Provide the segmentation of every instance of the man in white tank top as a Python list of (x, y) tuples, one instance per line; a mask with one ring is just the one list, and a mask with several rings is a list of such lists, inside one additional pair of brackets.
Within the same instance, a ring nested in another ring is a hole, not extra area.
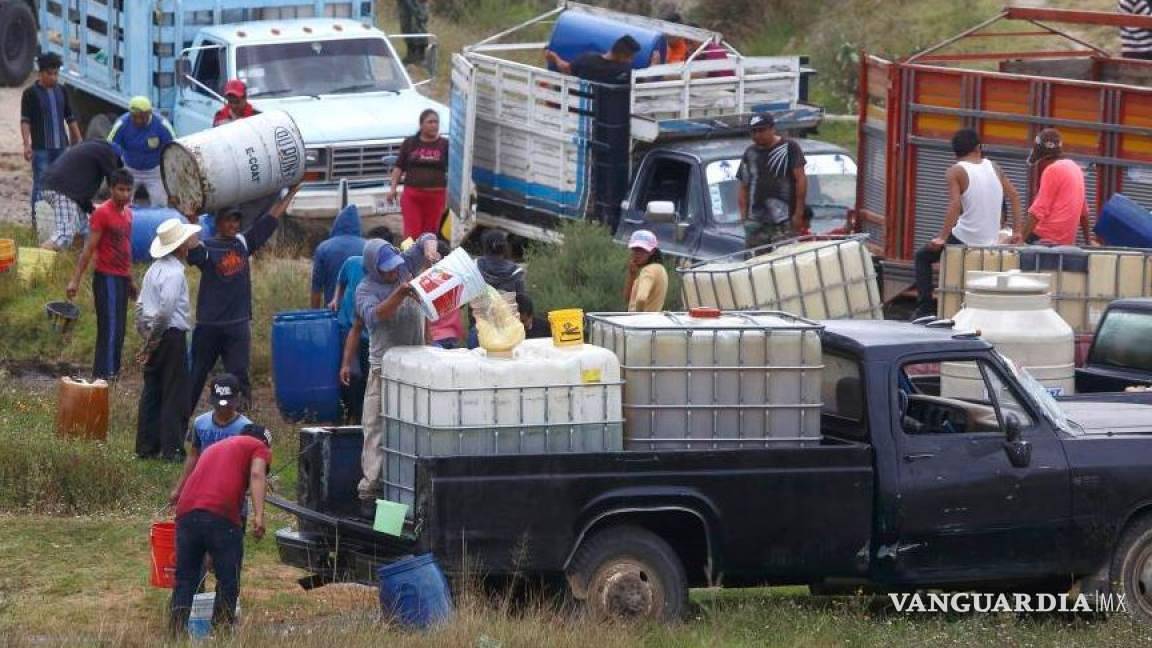
[(972, 129), (961, 129), (952, 137), (952, 146), (957, 162), (945, 173), (949, 191), (949, 204), (941, 232), (915, 254), (915, 266), (918, 301), (914, 318), (935, 314), (936, 310), (933, 300), (933, 265), (939, 261), (946, 244), (980, 246), (998, 244), (1003, 202), (1007, 196), (1013, 217), (1013, 241), (1019, 241), (1022, 222), (1019, 196), (1014, 186), (995, 163), (983, 157), (978, 134)]

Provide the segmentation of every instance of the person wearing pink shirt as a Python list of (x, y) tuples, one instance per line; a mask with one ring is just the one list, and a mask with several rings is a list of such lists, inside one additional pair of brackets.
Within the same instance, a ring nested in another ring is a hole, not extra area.
[(1086, 200), (1084, 173), (1076, 162), (1063, 156), (1061, 134), (1055, 129), (1048, 128), (1040, 132), (1035, 139), (1033, 150), (1028, 162), (1037, 166), (1040, 174), (1040, 183), (1038, 191), (1028, 210), (1029, 217), (1022, 233), (1025, 243), (1045, 243), (1059, 245), (1075, 245), (1077, 241), (1077, 227), (1083, 232), (1084, 240), (1091, 245), (1093, 241)]

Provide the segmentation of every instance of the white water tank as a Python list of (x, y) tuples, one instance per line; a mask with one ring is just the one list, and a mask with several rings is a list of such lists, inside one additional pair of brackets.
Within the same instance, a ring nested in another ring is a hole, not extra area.
[(522, 343), (510, 358), (491, 358), (482, 350), (447, 350), (431, 347), (401, 347), (390, 349), (382, 359), (382, 412), (385, 422), (384, 498), (413, 505), (416, 463), (418, 457), (441, 456), (566, 453), (619, 451), (622, 447), (622, 424), (620, 366), (614, 354), (605, 349), (586, 344), (569, 350), (555, 349), (550, 339)]
[(819, 325), (781, 313), (723, 312), (713, 309), (696, 309), (690, 313), (590, 314), (590, 340), (617, 353), (624, 375), (625, 448), (639, 450), (764, 447), (774, 440), (819, 438), (822, 392), (822, 351)]
[[(978, 330), (981, 336), (1003, 354), (1028, 371), (1055, 395), (1069, 395), (1075, 392), (1075, 338), (1073, 329), (1052, 307), (1049, 275), (1012, 270), (1005, 272), (970, 271), (966, 274), (965, 305), (953, 318), (956, 330)], [(941, 396), (985, 400), (984, 381), (973, 363), (944, 363), (941, 367)]]

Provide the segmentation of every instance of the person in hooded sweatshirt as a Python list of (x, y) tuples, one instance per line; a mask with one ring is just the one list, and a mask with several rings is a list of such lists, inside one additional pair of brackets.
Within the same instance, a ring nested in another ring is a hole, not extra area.
[(488, 230), (482, 238), (482, 244), (484, 256), (477, 261), (478, 267), (487, 283), (498, 290), (504, 292), (514, 293), (518, 295), (527, 293), (524, 269), (508, 258), (509, 252), (507, 237), (504, 232), (496, 230)]
[(364, 278), (356, 289), (356, 316), (345, 343), (340, 376), (343, 385), (350, 384), (353, 363), (358, 354), (361, 329), (366, 327), (369, 333), (369, 372), (363, 404), (362, 425), (364, 440), (361, 460), (363, 475), (358, 487), (362, 515), (371, 518), (375, 511), (375, 501), (380, 492), (380, 481), (384, 458), (382, 443), (383, 428), (381, 362), (386, 351), (395, 346), (423, 346), (426, 321), (408, 282), (439, 258), (436, 235), (425, 233), (404, 253), (383, 240), (373, 239), (366, 243), (363, 256)]
[(311, 287), (311, 308), (316, 309), (323, 307), (331, 302), (336, 291), (337, 280), (343, 263), (350, 257), (362, 255), (366, 240), (362, 235), (361, 221), (357, 206), (350, 203), (340, 211), (333, 223), (330, 236), (317, 247), (313, 256)]

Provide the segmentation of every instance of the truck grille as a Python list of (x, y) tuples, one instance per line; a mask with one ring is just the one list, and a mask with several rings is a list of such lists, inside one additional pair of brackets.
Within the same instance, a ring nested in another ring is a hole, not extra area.
[(400, 149), (401, 141), (396, 141), (359, 146), (335, 147), (331, 149), (332, 160), (331, 165), (331, 179), (335, 180), (344, 179), (357, 179), (380, 178), (386, 177), (392, 168), (392, 164), (387, 164), (383, 161), (383, 157), (396, 155)]

